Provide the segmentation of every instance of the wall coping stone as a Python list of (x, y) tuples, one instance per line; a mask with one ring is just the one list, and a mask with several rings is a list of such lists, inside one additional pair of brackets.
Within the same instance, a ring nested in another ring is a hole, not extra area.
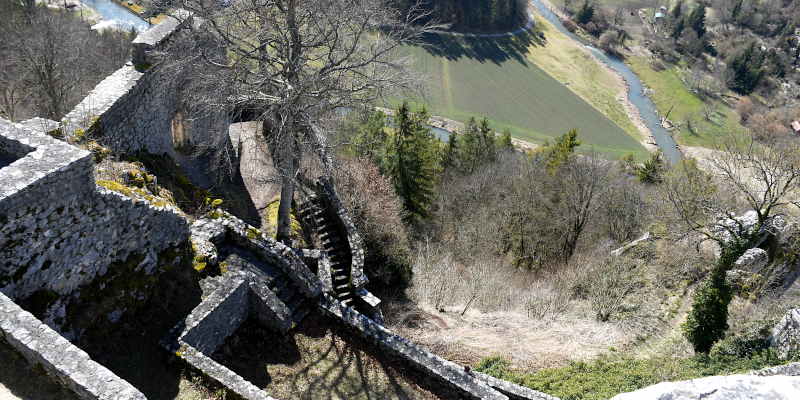
[(0, 147), (10, 152), (12, 156), (21, 157), (8, 166), (0, 169), (0, 198), (0, 202), (19, 192), (43, 178), (76, 163), (84, 163), (87, 169), (87, 173), (91, 173), (92, 158), (91, 153), (46, 135), (35, 132), (6, 120), (0, 117)]
[(215, 361), (201, 352), (191, 346), (187, 346), (182, 350), (181, 358), (195, 368), (201, 371), (206, 375), (234, 392), (243, 398), (249, 400), (276, 400), (265, 392), (231, 370)]
[(122, 400), (146, 400), (146, 397), (128, 382), (120, 378), (103, 366), (91, 359), (88, 354), (68, 341), (31, 314), (20, 307), (4, 294), (0, 293), (0, 335), (30, 363), (36, 365), (41, 365), (48, 374), (83, 399)]
[(71, 138), (79, 130), (90, 130), (93, 124), (100, 123), (99, 118), (125, 97), (127, 93), (133, 89), (144, 76), (144, 72), (137, 71), (130, 62), (102, 80), (84, 99), (62, 118), (61, 122), (64, 135)]
[(320, 308), (326, 313), (358, 332), (368, 340), (375, 343), (380, 347), (405, 361), (427, 376), (432, 377), (443, 383), (447, 384), (473, 399), (508, 400), (507, 396), (495, 390), (482, 380), (468, 372), (461, 366), (422, 349), (407, 339), (396, 334), (350, 307), (346, 307), (329, 295), (324, 293), (319, 302)]
[(216, 219), (203, 218), (197, 221), (192, 225), (191, 240), (196, 253), (204, 257), (208, 263), (216, 264), (218, 255), (216, 249), (216, 245), (221, 243), (228, 236), (237, 243), (250, 250), (281, 268), (305, 295), (311, 298), (319, 296), (322, 292), (322, 286), (320, 280), (306, 265), (295, 250), (266, 236), (261, 231), (230, 214), (224, 211), (216, 210)]
[(513, 400), (519, 399), (534, 400), (559, 400), (558, 398), (511, 382), (499, 379), (483, 373), (477, 372), (473, 372), (474, 375), (485, 382), (490, 386), (502, 392), (507, 395)]

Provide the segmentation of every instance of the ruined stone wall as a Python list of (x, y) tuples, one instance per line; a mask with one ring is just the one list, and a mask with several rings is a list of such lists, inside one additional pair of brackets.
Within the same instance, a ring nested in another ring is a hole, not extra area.
[(0, 170), (0, 290), (13, 299), (31, 304), (39, 316), (53, 328), (63, 327), (67, 304), (80, 295), (80, 290), (98, 278), (108, 274), (110, 269), (128, 263), (132, 273), (146, 275), (154, 274), (159, 253), (188, 240), (188, 224), (181, 214), (170, 206), (156, 207), (145, 201), (133, 199), (94, 185), (91, 154), (40, 133), (28, 130), (0, 119), (0, 142), (5, 150), (14, 152), (18, 159)]
[(132, 154), (143, 152), (160, 155), (165, 153), (175, 157), (176, 147), (190, 147), (194, 144), (206, 143), (218, 133), (227, 131), (227, 119), (223, 114), (205, 116), (201, 118), (187, 118), (181, 99), (181, 90), (185, 77), (182, 71), (160, 65), (156, 55), (167, 47), (171, 41), (180, 36), (182, 29), (193, 22), (190, 13), (178, 10), (164, 21), (137, 36), (134, 40), (132, 61), (103, 80), (70, 112), (62, 120), (62, 129), (68, 137), (88, 137), (117, 153)]
[(106, 368), (95, 362), (83, 351), (72, 344), (56, 332), (45, 325), (30, 313), (25, 311), (0, 292), (0, 340), (4, 340), (31, 364), (40, 366), (47, 374), (72, 391), (81, 399), (145, 400), (145, 396), (126, 381), (118, 377)]

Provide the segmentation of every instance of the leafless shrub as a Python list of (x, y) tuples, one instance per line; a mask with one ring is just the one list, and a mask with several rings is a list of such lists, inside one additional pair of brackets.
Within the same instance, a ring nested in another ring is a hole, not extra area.
[(49, 9), (45, 7), (33, 7), (25, 9), (16, 1), (3, 1), (0, 5), (0, 55), (0, 115), (13, 120), (25, 119), (36, 115), (58, 120), (86, 94), (99, 81), (124, 64), (129, 55), (131, 37), (128, 33), (111, 31), (100, 33), (88, 29), (88, 25), (72, 12)]
[(638, 264), (634, 261), (625, 257), (611, 257), (588, 267), (585, 284), (589, 301), (597, 319), (604, 322), (609, 320), (613, 315), (623, 310), (623, 303), (627, 295), (633, 292), (639, 283), (639, 276)]

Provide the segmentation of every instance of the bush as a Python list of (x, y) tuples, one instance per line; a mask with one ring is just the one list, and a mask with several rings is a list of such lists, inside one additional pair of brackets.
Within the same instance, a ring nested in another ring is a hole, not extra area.
[(767, 350), (745, 357), (699, 355), (688, 358), (658, 357), (639, 359), (622, 355), (604, 355), (595, 360), (583, 362), (572, 362), (565, 367), (544, 369), (531, 373), (523, 373), (513, 370), (509, 362), (498, 357), (491, 357), (483, 360), (476, 366), (476, 370), (498, 378), (503, 379), (567, 400), (595, 400), (608, 399), (619, 393), (634, 391), (664, 381), (684, 380), (707, 376), (741, 373), (751, 370), (781, 364), (773, 352)]
[(345, 207), (349, 212), (363, 239), (366, 248), (365, 257), (366, 272), (378, 294), (389, 288), (401, 290), (407, 287), (411, 279), (411, 271), (408, 241), (405, 227), (402, 221), (402, 205), (391, 183), (380, 172), (377, 166), (372, 161), (361, 159), (343, 159), (336, 175), (337, 188)]
[(771, 332), (771, 328), (773, 324), (768, 321), (756, 321), (749, 326), (742, 332), (738, 334), (729, 336), (714, 344), (711, 349), (710, 356), (718, 358), (728, 356), (749, 358), (766, 350), (769, 348), (768, 338)]
[(694, 350), (699, 353), (708, 353), (714, 343), (723, 338), (728, 327), (727, 319), (728, 315), (728, 305), (732, 298), (731, 290), (724, 281), (724, 278), (712, 278), (702, 284), (693, 297), (692, 309), (686, 321), (682, 327), (685, 336), (693, 346)]
[(576, 288), (575, 292), (583, 291), (588, 299), (597, 319), (603, 322), (608, 321), (611, 317), (624, 309), (623, 302), (626, 296), (632, 292), (639, 285), (638, 266), (634, 261), (624, 257), (611, 257), (591, 269), (586, 275), (584, 281), (580, 283), (584, 289)]

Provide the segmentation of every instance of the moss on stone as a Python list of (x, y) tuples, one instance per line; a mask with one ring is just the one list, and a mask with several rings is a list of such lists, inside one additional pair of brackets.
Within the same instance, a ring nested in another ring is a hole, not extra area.
[(131, 198), (141, 199), (145, 200), (155, 207), (160, 207), (175, 206), (174, 202), (172, 202), (164, 198), (153, 195), (143, 188), (128, 186), (119, 182), (107, 180), (97, 180), (96, 183), (105, 188), (122, 194)]
[(262, 233), (260, 230), (249, 226), (246, 232), (246, 235), (249, 239), (254, 240), (260, 237), (261, 237)]
[(161, 273), (173, 267), (178, 263), (189, 258), (189, 247), (186, 242), (177, 246), (167, 248), (158, 253), (157, 265), (153, 274), (147, 274), (139, 267), (146, 258), (143, 254), (132, 253), (124, 260), (112, 263), (108, 266), (106, 275), (96, 277), (93, 281), (79, 289), (77, 299), (69, 304), (67, 308), (65, 328), (81, 330), (97, 325), (103, 325), (105, 318), (97, 318), (97, 316), (105, 316), (115, 311), (126, 312), (137, 308), (146, 302), (149, 297), (149, 292), (155, 287)]

